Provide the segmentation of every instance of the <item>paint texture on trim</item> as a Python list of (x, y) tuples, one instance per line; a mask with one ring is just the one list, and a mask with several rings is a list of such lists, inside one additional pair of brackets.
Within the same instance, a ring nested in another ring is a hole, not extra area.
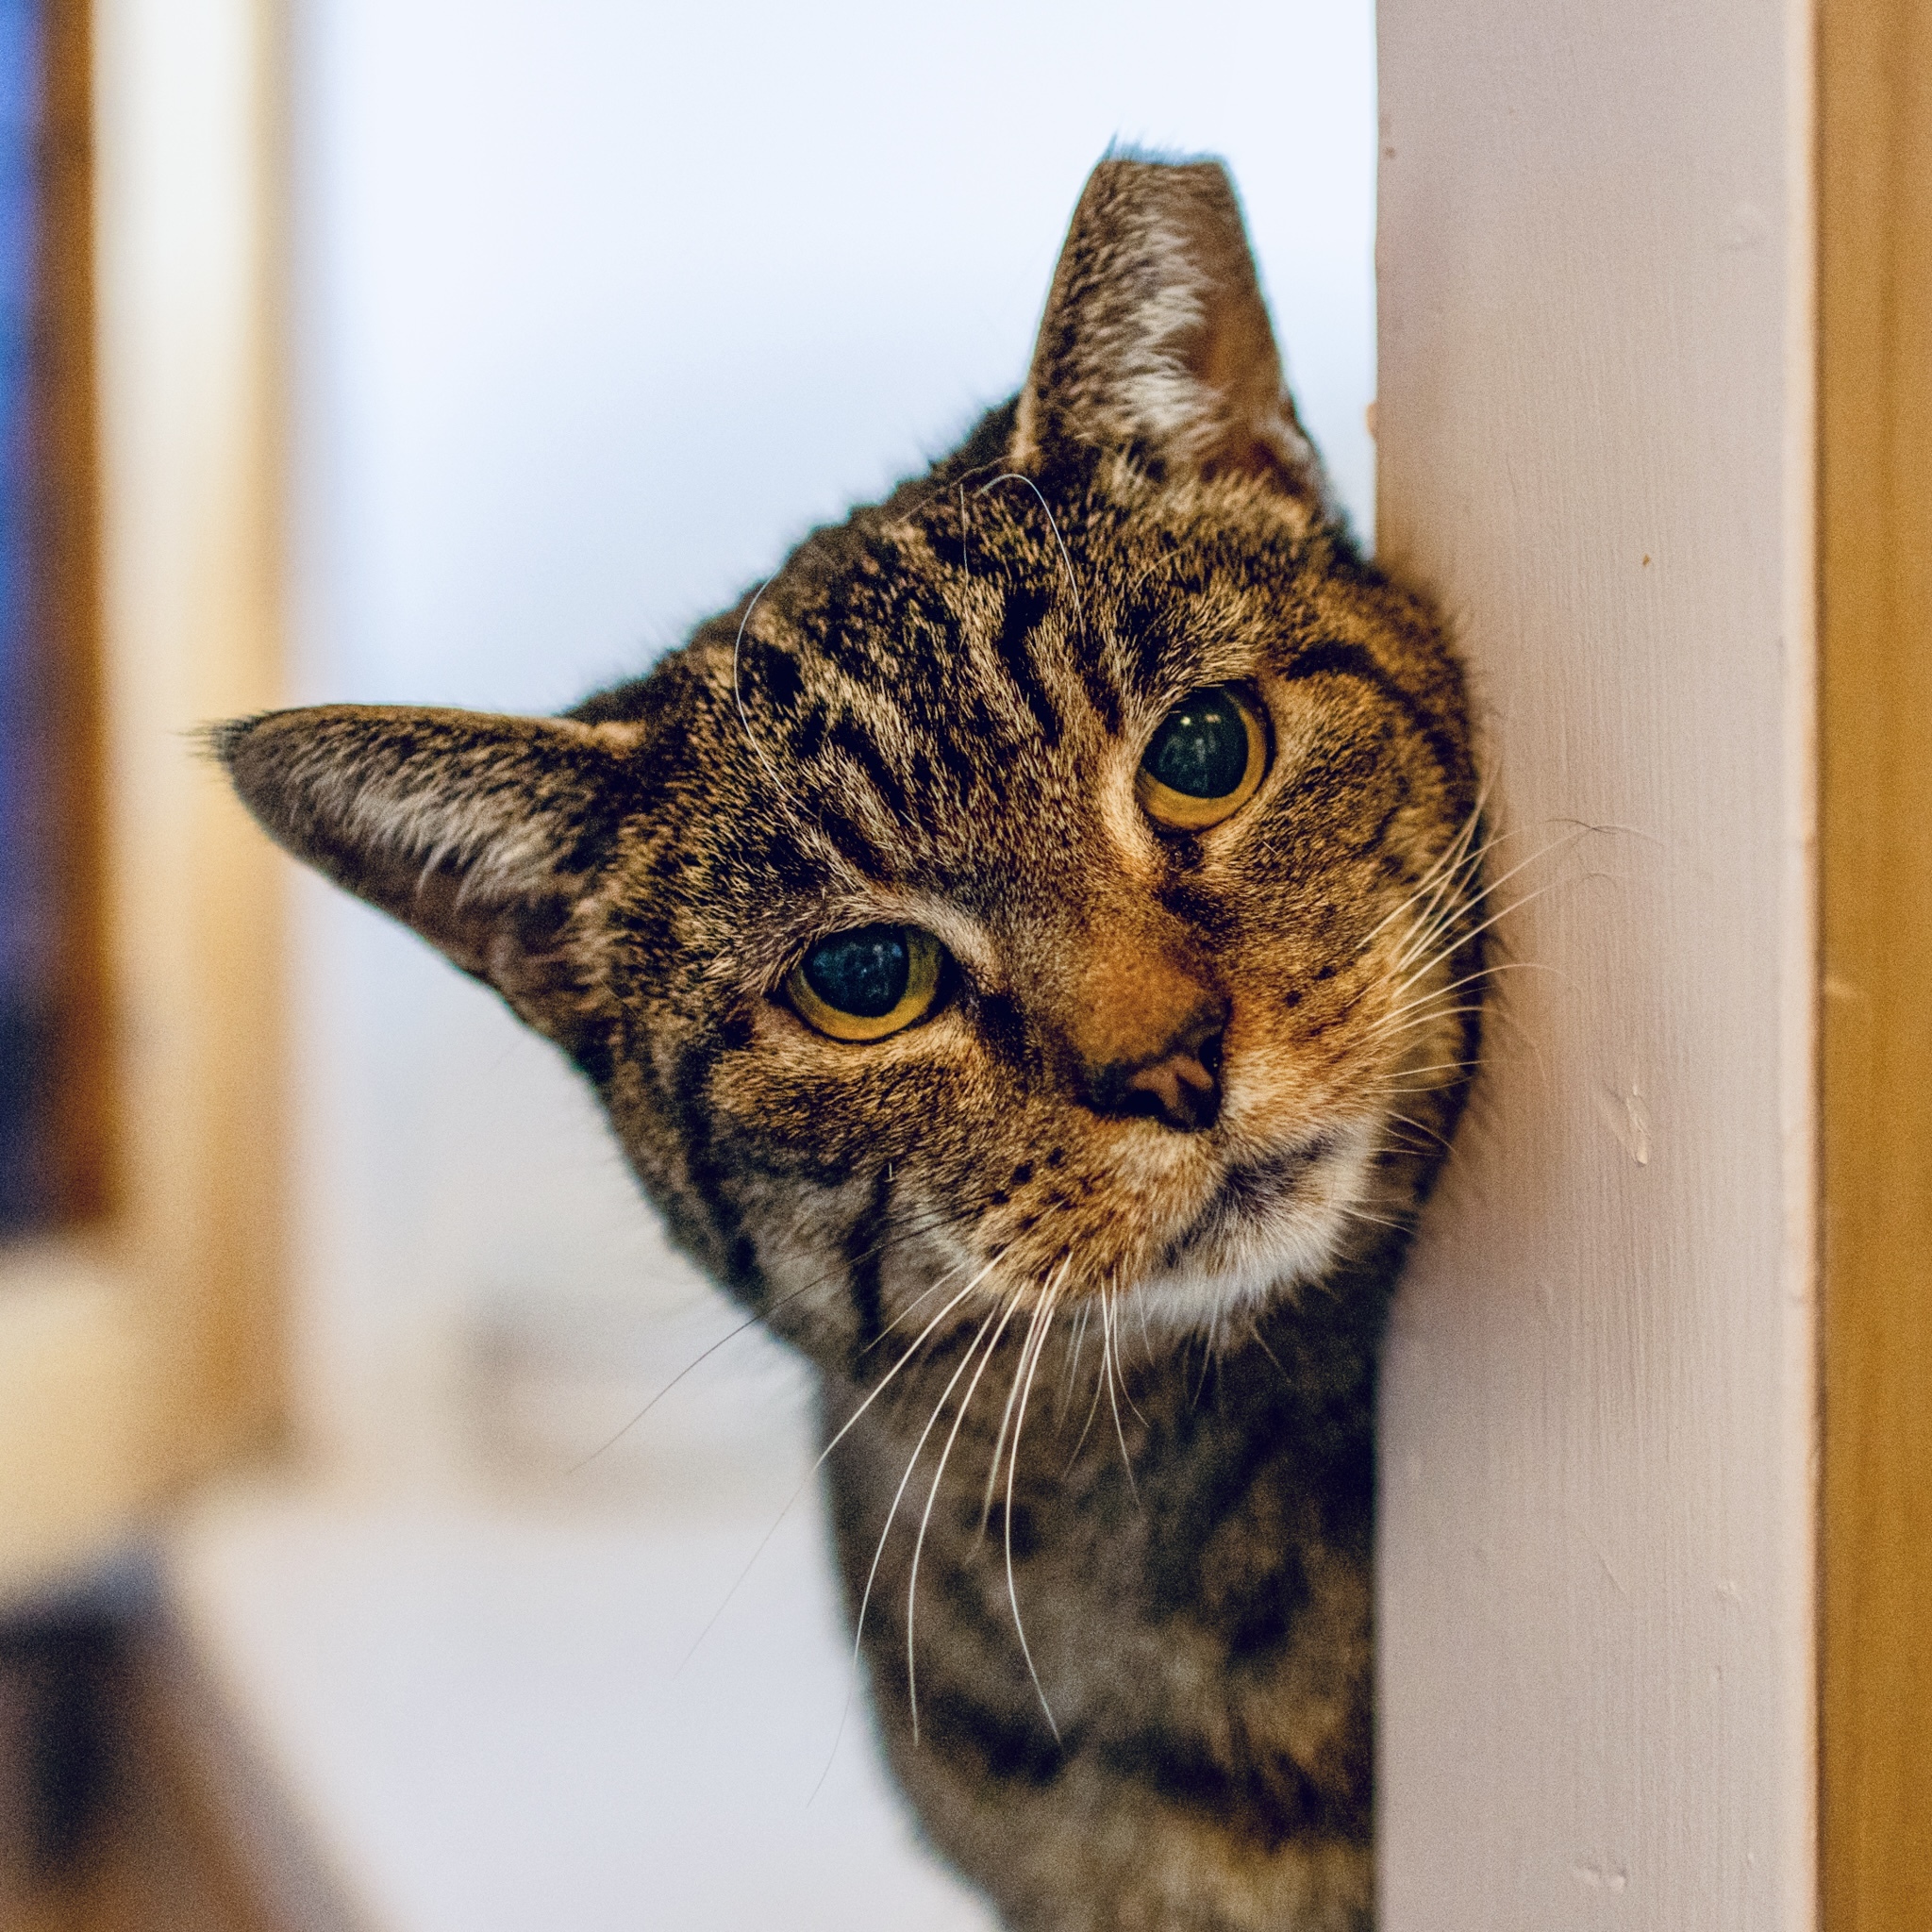
[(1533, 0), (1383, 0), (1378, 542), (1389, 562), (1439, 597), (1473, 669), (1504, 875), (1506, 960), (1491, 1058), (1396, 1313), (1384, 1385), (1381, 1526), (1381, 1921), (1386, 1932), (1561, 1932), (1613, 1924), (1717, 1932), (1804, 1932), (1815, 1923), (1813, 1532), (1815, 1243), (1810, 41), (1806, 11), (1778, 0), (1552, 8)]

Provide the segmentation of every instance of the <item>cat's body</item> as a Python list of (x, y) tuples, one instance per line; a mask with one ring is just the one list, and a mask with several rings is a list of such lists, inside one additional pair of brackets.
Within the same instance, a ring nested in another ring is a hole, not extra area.
[(1286, 394), (1231, 194), (1219, 169), (1118, 160), (1095, 173), (1062, 258), (1026, 391), (935, 472), (804, 543), (776, 576), (656, 670), (554, 722), (331, 707), (225, 726), (218, 744), (246, 799), (279, 839), (488, 978), (595, 1082), (634, 1167), (694, 1255), (820, 1368), (837, 1546), (891, 1758), (935, 1840), (1024, 1932), (1363, 1927), (1371, 1922), (1371, 1620), (1374, 1356), (1402, 1249), (1459, 1113), (1478, 1040), (1475, 794), (1458, 672), (1424, 611), (1360, 561), (1333, 520)]
[[(984, 1492), (1006, 1393), (968, 1417), (923, 1542), (913, 1657), (908, 1658), (906, 1605), (935, 1444), (900, 1506), (908, 1527), (887, 1542), (873, 1586), (867, 1648), (892, 1765), (940, 1846), (991, 1891), (1010, 1925), (1066, 1932), (1364, 1926), (1371, 1898), (1371, 1356), (1387, 1277), (1320, 1307), (1314, 1323), (1269, 1319), (1214, 1360), (1146, 1362), (1139, 1335), (1120, 1336), (1119, 1434), (1091, 1331), (1082, 1374), (1062, 1341), (1040, 1360), (1012, 1498), (1012, 1575), (1007, 1574), (1005, 1467), (983, 1531)], [(894, 1495), (933, 1403), (929, 1388), (861, 1434), (833, 1481), (835, 1522), (854, 1614)], [(867, 1392), (842, 1376), (827, 1389), (828, 1418), (837, 1424)]]

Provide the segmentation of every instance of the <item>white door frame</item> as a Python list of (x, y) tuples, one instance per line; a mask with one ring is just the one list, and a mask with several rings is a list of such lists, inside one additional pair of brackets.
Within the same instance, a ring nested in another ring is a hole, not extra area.
[(1554, 1932), (1563, 1927), (1801, 1932), (1814, 1924), (1815, 863), (1811, 19), (1789, 0), (1641, 1), (1614, 9), (1525, 0), (1383, 0), (1378, 527), (1383, 557), (1432, 593), (1463, 642), (1484, 724), (1497, 846), (1506, 974), (1482, 1090), (1396, 1315), (1385, 1385), (1380, 1592), (1382, 1903), (1387, 1932)]

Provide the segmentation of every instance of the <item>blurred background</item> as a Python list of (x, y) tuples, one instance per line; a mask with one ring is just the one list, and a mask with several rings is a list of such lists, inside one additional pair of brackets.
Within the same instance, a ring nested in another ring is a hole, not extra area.
[(282, 864), (194, 756), (196, 724), (278, 702), (395, 699), (547, 711), (647, 665), (821, 522), (938, 456), (1019, 382), (1063, 228), (1088, 169), (1111, 142), (1224, 156), (1235, 170), (1298, 398), (1365, 535), (1373, 500), (1374, 16), (1359, 3), (663, 8), (629, 0), (0, 0), (0, 1925), (310, 1928), (985, 1927), (983, 1908), (924, 1857), (875, 1764), (821, 1544), (805, 1380), (669, 1251), (574, 1076), (494, 1001), (400, 930)]

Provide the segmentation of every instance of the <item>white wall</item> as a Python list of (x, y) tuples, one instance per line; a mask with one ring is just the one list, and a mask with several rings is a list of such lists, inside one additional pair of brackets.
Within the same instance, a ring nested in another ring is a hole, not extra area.
[(1387, 1932), (1793, 1932), (1813, 1923), (1811, 1596), (1812, 1106), (1809, 21), (1785, 0), (1549, 7), (1544, 0), (1384, 0), (1381, 20), (1381, 526), (1385, 550), (1434, 587), (1461, 629), (1486, 711), (1506, 864), (1569, 839), (1505, 889), (1528, 902), (1507, 924), (1509, 1015), (1448, 1192), (1400, 1302), (1385, 1387), (1380, 1626), (1385, 1693), (1382, 1848)]
[[(297, 698), (423, 701), (547, 710), (635, 669), (770, 567), (795, 536), (947, 447), (979, 409), (1017, 387), (1064, 224), (1087, 170), (1113, 139), (1226, 155), (1241, 186), (1298, 392), (1348, 499), (1365, 512), (1371, 492), (1373, 101), (1372, 12), (1363, 0), (1166, 6), (641, 6), (634, 0), (307, 0), (295, 9)], [(591, 1295), (665, 1307), (674, 1275), (575, 1082), (485, 994), (378, 918), (310, 883), (300, 899), (302, 1091), (301, 1405), (326, 1458), (387, 1472), (434, 1456), (449, 1337), (484, 1299)], [(697, 1330), (666, 1318), (657, 1344), (667, 1362)]]

